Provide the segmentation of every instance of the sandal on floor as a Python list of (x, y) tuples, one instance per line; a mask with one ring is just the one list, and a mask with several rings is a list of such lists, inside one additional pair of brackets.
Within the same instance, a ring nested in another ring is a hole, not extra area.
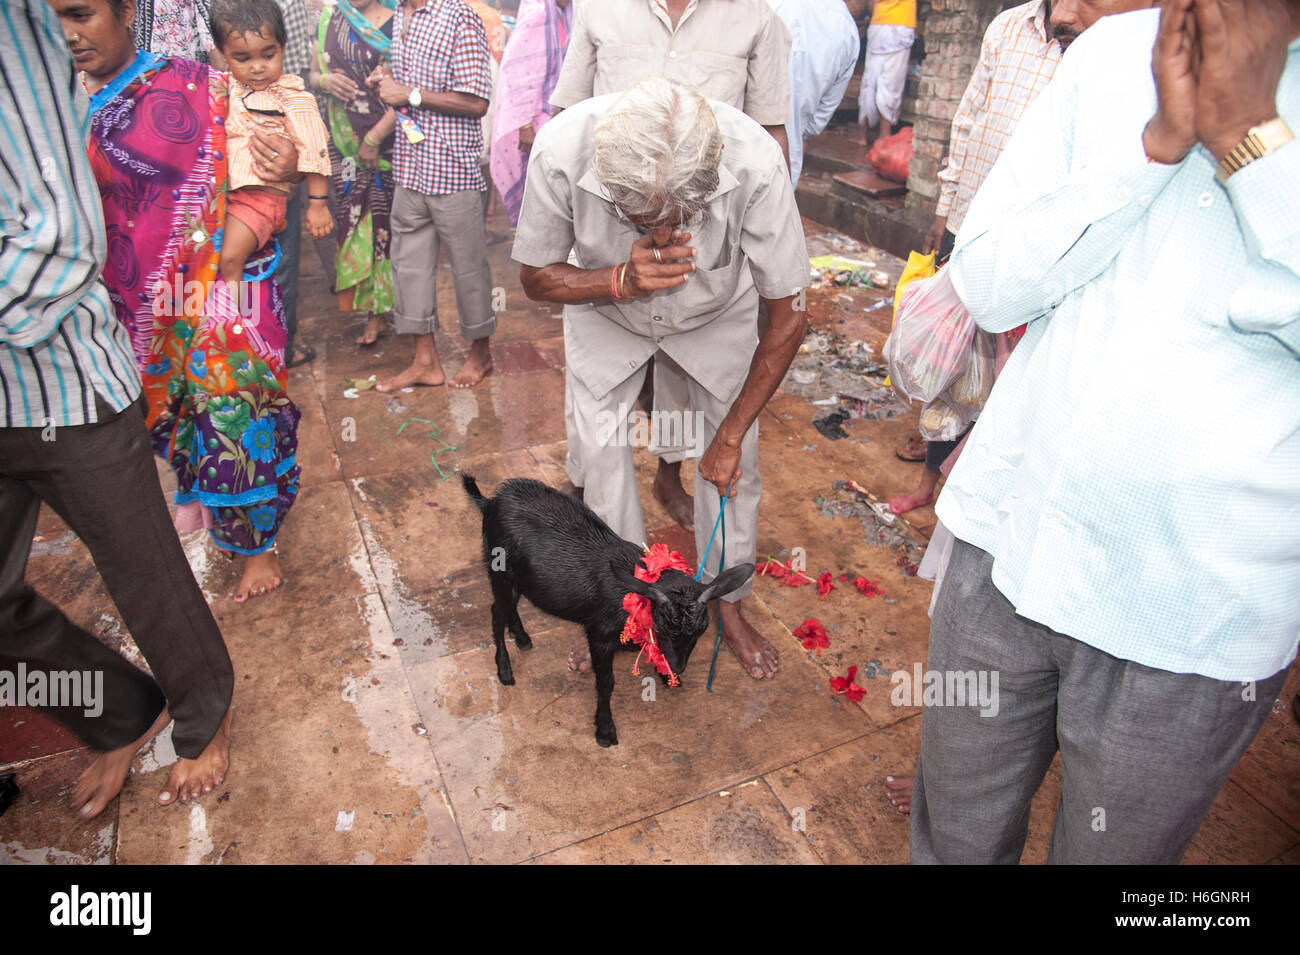
[(304, 347), (294, 346), (292, 353), (287, 357), (286, 368), (293, 368), (312, 361), (317, 356), (314, 348), (307, 346)]
[[(916, 437), (910, 439), (901, 450), (896, 450), (896, 455), (900, 460), (911, 463), (921, 462), (925, 462), (925, 442)], [(920, 448), (919, 454), (916, 450), (915, 445), (919, 444)]]

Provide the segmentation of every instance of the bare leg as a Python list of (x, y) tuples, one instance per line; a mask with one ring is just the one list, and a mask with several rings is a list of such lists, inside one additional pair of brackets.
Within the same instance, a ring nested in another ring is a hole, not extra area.
[(653, 486), (654, 496), (676, 522), (686, 531), (694, 531), (694, 506), (692, 497), (685, 492), (681, 482), (681, 462), (668, 462), (660, 458)]
[(567, 658), (567, 664), (569, 669), (575, 672), (592, 672), (592, 661), (588, 641), (585, 635), (575, 639)]
[(489, 337), (473, 340), (465, 361), (455, 375), (450, 383), (453, 388), (468, 388), (477, 384), (492, 372), (492, 363)]
[(405, 387), (419, 385), (435, 386), (444, 384), (446, 380), (437, 351), (434, 333), (415, 335), (415, 357), (411, 366), (404, 371), (380, 383), (376, 388), (377, 392), (386, 393), (399, 390)]
[(914, 777), (910, 775), (900, 777), (886, 776), (887, 799), (902, 814), (906, 815), (910, 814)]
[(229, 768), (230, 740), (230, 730), (233, 713), (233, 704), (228, 710), (217, 732), (197, 759), (181, 759), (172, 767), (166, 787), (158, 796), (157, 801), (160, 805), (170, 805), (178, 799), (184, 803), (210, 792), (223, 782)]
[(778, 667), (778, 654), (776, 649), (744, 619), (741, 613), (744, 600), (733, 602), (722, 600), (721, 613), (724, 637), (728, 645), (752, 677), (756, 679), (773, 679)]
[(356, 344), (362, 346), (367, 346), (375, 344), (379, 339), (383, 329), (383, 324), (384, 320), (382, 315), (370, 313), (367, 322), (366, 328), (362, 335), (356, 339)]
[(260, 596), (278, 588), (283, 581), (281, 567), (275, 552), (267, 550), (262, 553), (245, 557), (244, 570), (234, 597), (236, 602), (243, 602), (252, 597)]
[(131, 764), (137, 752), (151, 739), (165, 728), (171, 720), (168, 710), (164, 708), (152, 726), (139, 738), (126, 746), (111, 751), (97, 753), (90, 766), (79, 776), (74, 792), (73, 804), (82, 818), (92, 818), (100, 813), (119, 793), (130, 770)]
[(919, 483), (915, 490), (909, 494), (898, 496), (890, 500), (889, 505), (894, 514), (901, 514), (932, 503), (935, 498), (935, 493), (940, 475), (935, 471), (924, 468)]
[(241, 301), (238, 294), (246, 263), (258, 245), (255, 232), (233, 214), (226, 216), (226, 221), (223, 233), (219, 264), (221, 275), (231, 286), (231, 293), (237, 303)]

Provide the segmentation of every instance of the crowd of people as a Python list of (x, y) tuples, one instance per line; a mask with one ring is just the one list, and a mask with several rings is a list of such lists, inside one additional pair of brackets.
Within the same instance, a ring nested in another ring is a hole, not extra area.
[[(363, 348), (391, 330), (410, 339), (411, 365), (376, 387), (475, 387), (492, 374), (493, 301), (487, 211), (498, 198), (514, 232), (511, 254), (528, 297), (564, 306), (566, 489), (630, 542), (646, 539), (632, 451), (601, 424), (629, 408), (704, 423), (697, 446), (659, 436), (653, 493), (703, 553), (724, 508), (730, 565), (755, 562), (761, 487), (757, 421), (805, 338), (808, 259), (796, 197), (804, 144), (837, 110), (866, 45), (858, 109), (869, 139), (895, 130), (917, 24), (916, 0), (353, 0), (308, 7), (303, 0), (5, 0), (3, 78), (0, 186), (7, 196), (0, 296), (0, 664), (105, 672), (105, 715), (50, 710), (100, 754), (78, 784), (77, 811), (94, 817), (118, 794), (136, 750), (171, 720), (178, 757), (158, 802), (189, 801), (219, 785), (228, 769), (233, 672), (222, 638), (176, 535), (197, 528), (244, 567), (233, 599), (244, 602), (283, 584), (274, 542), (298, 495), (297, 410), (287, 392), (287, 370), (315, 358), (295, 337), (304, 223)], [(1058, 750), (1064, 777), (1052, 861), (1177, 861), (1278, 695), (1300, 632), (1300, 155), (1286, 122), (1300, 120), (1300, 4), (1286, 0), (1096, 0), (1029, 0), (994, 18), (955, 117), (934, 220), (924, 238), (977, 323), (998, 338), (998, 382), (974, 427), (951, 442), (909, 443), (899, 456), (926, 462), (918, 488), (889, 502), (899, 514), (935, 501), (941, 470), (949, 473), (927, 562), (936, 579), (928, 668), (1001, 674), (998, 715), (958, 706), (926, 707), (916, 776), (890, 778), (890, 801), (910, 814), (913, 861), (1018, 861), (1031, 800)], [(42, 500), (84, 541), (153, 676), (106, 649), (23, 581)], [(774, 679), (780, 655), (745, 617), (748, 583), (719, 602), (721, 633), (750, 677)], [(450, 373), (438, 352), (437, 266), (446, 256), (467, 355)], [(175, 518), (159, 493), (155, 454), (176, 473)], [(591, 670), (585, 638), (568, 655), (571, 669)], [(1210, 380), (1231, 381), (1231, 400), (1209, 397)], [(685, 460), (698, 471), (693, 498), (681, 485)]]

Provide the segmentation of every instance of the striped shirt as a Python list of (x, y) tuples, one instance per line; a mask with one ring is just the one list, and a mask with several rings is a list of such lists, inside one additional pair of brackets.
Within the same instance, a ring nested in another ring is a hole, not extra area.
[(117, 320), (100, 275), (107, 250), (102, 207), (86, 154), (87, 102), (73, 71), (71, 58), (58, 19), (43, 0), (0, 0), (0, 283), (0, 427), (70, 426), (96, 422), (94, 395), (99, 394), (114, 411), (124, 410), (141, 391), (128, 334)]
[[(437, 93), (450, 92), (468, 93), (489, 102), (492, 94), (490, 50), (482, 22), (464, 0), (425, 0), (424, 6), (414, 9), (403, 2), (393, 16), (393, 80), (403, 85)], [(487, 187), (480, 164), (483, 145), (481, 117), (454, 116), (426, 106), (404, 107), (398, 111), (416, 122), (426, 138), (418, 143), (411, 143), (399, 124), (396, 135), (394, 179), (396, 184), (432, 197), (467, 190), (485, 191)]]
[[(994, 555), (992, 581), (1021, 615), (1117, 657), (1158, 669), (1228, 681), (1264, 680), (1292, 662), (1300, 633), (1300, 192), (1300, 142), (1291, 142), (1218, 183), (1214, 155), (1198, 144), (1178, 166), (1147, 162), (1142, 139), (1157, 102), (1151, 68), (1158, 9), (1104, 17), (1072, 44), (1050, 86), (1028, 110), (970, 210), (949, 269), (955, 288), (979, 325), (995, 333), (1029, 321), (1026, 337), (1010, 356), (937, 504), (938, 515), (955, 536)], [(1300, 130), (1300, 40), (1292, 40), (1276, 97), (1279, 115)]]
[[(281, 131), (294, 142), (298, 151), (298, 172), (319, 174), (328, 178), (331, 174), (331, 162), (328, 149), (329, 139), (315, 97), (306, 90), (302, 78), (287, 71), (265, 90), (255, 91), (231, 77), (228, 115), (226, 119), (229, 189), (234, 190), (250, 186), (259, 186), (290, 194), (294, 187), (285, 183), (264, 181), (257, 173), (249, 143), (253, 132), (264, 122), (274, 131)], [(262, 119), (249, 110), (278, 110), (285, 114), (283, 119), (269, 117)]]
[(1059, 43), (1048, 35), (1045, 0), (1033, 0), (997, 15), (985, 33), (980, 56), (952, 123), (947, 166), (939, 172), (940, 194), (935, 215), (948, 218), (948, 231), (958, 232), (972, 200), (992, 168), (1028, 106), (1050, 82), (1062, 57)]

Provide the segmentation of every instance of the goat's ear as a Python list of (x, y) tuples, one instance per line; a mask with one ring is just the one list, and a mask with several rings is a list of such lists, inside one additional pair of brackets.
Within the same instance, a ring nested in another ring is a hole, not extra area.
[(662, 603), (670, 599), (651, 583), (638, 578), (633, 574), (617, 565), (614, 561), (610, 561), (610, 569), (617, 581), (628, 590), (639, 594), (656, 603)]
[(745, 563), (726, 570), (706, 586), (697, 599), (699, 603), (706, 603), (714, 598), (723, 596), (737, 589), (750, 579), (756, 567), (753, 563)]

